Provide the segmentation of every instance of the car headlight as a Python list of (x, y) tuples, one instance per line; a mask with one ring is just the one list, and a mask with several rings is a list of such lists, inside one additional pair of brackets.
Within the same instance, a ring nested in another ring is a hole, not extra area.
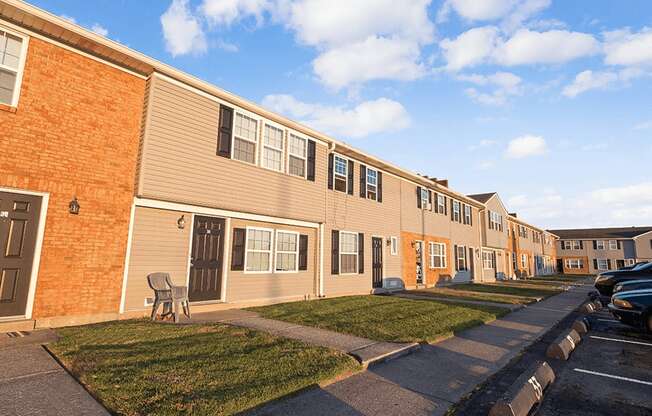
[(602, 282), (610, 279), (614, 276), (612, 275), (598, 275), (596, 279), (595, 278), (595, 283)]
[(633, 305), (629, 302), (626, 300), (618, 298), (617, 298), (612, 301), (612, 302), (614, 305), (620, 308), (627, 309), (632, 309), (633, 307)]

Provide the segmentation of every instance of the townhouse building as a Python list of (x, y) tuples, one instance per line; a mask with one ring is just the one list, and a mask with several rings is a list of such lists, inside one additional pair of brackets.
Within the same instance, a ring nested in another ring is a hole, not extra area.
[[(0, 119), (6, 151), (0, 157), (0, 296), (0, 320), (47, 327), (144, 315), (153, 301), (146, 275), (155, 272), (168, 272), (177, 284), (188, 285), (193, 307), (208, 309), (426, 287), (448, 283), (492, 280), (548, 272), (536, 263), (537, 256), (553, 256), (555, 252), (524, 240), (510, 246), (512, 224), (543, 232), (508, 214), (497, 193), (466, 196), (449, 187), (448, 181), (423, 176), (394, 165), (295, 122), (19, 0), (0, 0)], [(527, 266), (510, 266), (522, 254), (527, 254)]]
[(614, 270), (643, 261), (652, 261), (652, 227), (621, 227), (617, 228), (567, 229), (549, 231), (560, 237), (556, 244), (558, 256), (558, 269), (569, 274), (594, 274), (609, 270)]

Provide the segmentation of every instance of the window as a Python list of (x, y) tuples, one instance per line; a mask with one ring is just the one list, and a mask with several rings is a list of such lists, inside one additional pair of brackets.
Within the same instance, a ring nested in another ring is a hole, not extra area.
[(609, 249), (612, 250), (617, 250), (618, 248), (618, 241), (616, 240), (609, 240)]
[(597, 269), (600, 270), (608, 270), (609, 267), (607, 259), (597, 259)]
[(471, 206), (466, 205), (464, 208), (464, 224), (471, 224), (472, 210)]
[(566, 262), (566, 267), (569, 269), (580, 269), (584, 268), (584, 264), (583, 259), (567, 259)]
[(437, 212), (440, 213), (445, 213), (446, 207), (446, 201), (444, 196), (440, 194), (438, 194), (437, 197)]
[(526, 254), (521, 254), (521, 267), (523, 268), (527, 268), (528, 266), (528, 258)]
[(420, 187), (420, 191), (421, 205), (422, 209), (428, 209), (429, 199), (429, 192), (427, 189), (421, 188)]
[(354, 274), (358, 272), (358, 234), (347, 232), (340, 232), (340, 274)]
[(577, 250), (581, 249), (581, 242), (578, 240), (573, 240), (572, 243), (572, 249)]
[(457, 246), (456, 251), (457, 270), (459, 271), (463, 271), (467, 270), (467, 253), (466, 246)]
[(16, 106), (18, 99), (26, 44), (26, 40), (19, 36), (14, 35), (0, 29), (0, 103), (12, 106)]
[(334, 186), (335, 190), (340, 191), (346, 193), (348, 186), (348, 161), (340, 156), (334, 155)]
[(437, 268), (446, 268), (446, 245), (442, 243), (430, 242), (430, 268), (434, 269)]
[(453, 220), (457, 222), (461, 222), (461, 205), (459, 201), (453, 201)]
[(234, 128), (233, 158), (239, 160), (249, 163), (256, 164), (257, 125), (257, 120), (242, 114), (236, 113)]
[(288, 141), (289, 158), (288, 161), (288, 174), (302, 177), (306, 176), (307, 145), (307, 140), (290, 133)]
[(262, 165), (263, 167), (277, 171), (283, 171), (283, 130), (266, 124), (264, 131), (263, 148)]
[(625, 265), (627, 266), (631, 266), (635, 264), (635, 259), (625, 259)]
[(298, 260), (299, 254), (298, 233), (294, 232), (281, 231), (277, 231), (276, 236), (275, 271), (280, 272), (292, 272), (298, 270)]
[(483, 262), (483, 268), (486, 269), (494, 269), (494, 259), (493, 252), (484, 251), (482, 254)]
[(503, 231), (503, 223), (502, 214), (501, 216), (498, 212), (488, 211), (489, 219), (489, 228), (498, 231)]
[(605, 248), (605, 242), (602, 240), (596, 240), (595, 244), (596, 248), (596, 249), (600, 250), (604, 250)]
[(396, 237), (391, 237), (390, 241), (391, 247), (391, 255), (397, 255), (398, 253), (398, 238)]
[(366, 183), (367, 189), (366, 191), (368, 199), (377, 200), (378, 192), (378, 172), (375, 170), (367, 167), (366, 172)]
[(248, 272), (271, 272), (272, 235), (272, 230), (255, 228), (248, 228), (247, 231), (245, 271)]

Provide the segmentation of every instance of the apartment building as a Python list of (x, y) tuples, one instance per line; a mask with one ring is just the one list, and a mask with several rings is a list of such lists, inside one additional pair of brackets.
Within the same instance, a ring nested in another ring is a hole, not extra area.
[(549, 231), (559, 237), (556, 246), (558, 257), (558, 269), (569, 274), (594, 274), (609, 270), (613, 270), (642, 261), (652, 261), (652, 227), (622, 227), (618, 228), (566, 229)]
[[(19, 0), (0, 0), (0, 119), (6, 151), (0, 157), (0, 233), (1, 249), (0, 320), (25, 320), (42, 327), (116, 319), (145, 314), (153, 299), (146, 278), (151, 272), (169, 272), (176, 283), (187, 285), (195, 308), (218, 308), (425, 287), (454, 282), (487, 281), (514, 276), (509, 262), (509, 215), (496, 193), (466, 196), (449, 187), (448, 181), (415, 174), (288, 119)], [(542, 271), (528, 264), (528, 275)]]
[(508, 258), (510, 263), (508, 267), (511, 277), (527, 277), (531, 276), (552, 274), (556, 272), (556, 251), (555, 242), (557, 237), (549, 232), (530, 225), (519, 220), (516, 213), (510, 213), (508, 219)]

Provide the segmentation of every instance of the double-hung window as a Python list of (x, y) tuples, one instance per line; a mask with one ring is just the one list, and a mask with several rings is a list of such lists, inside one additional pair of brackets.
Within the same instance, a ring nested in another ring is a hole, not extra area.
[(609, 249), (612, 250), (617, 250), (618, 248), (618, 241), (616, 240), (609, 240)]
[(604, 240), (596, 240), (596, 249), (600, 250), (604, 250), (605, 248), (605, 244)]
[(353, 274), (358, 273), (358, 234), (354, 233), (341, 231), (340, 234), (340, 274)]
[(523, 268), (527, 268), (528, 266), (528, 258), (526, 254), (521, 254), (521, 267)]
[(577, 250), (581, 249), (581, 245), (579, 240), (572, 240), (572, 248), (573, 250)]
[(283, 134), (284, 134), (283, 130), (265, 123), (264, 133), (262, 163), (263, 167), (277, 171), (283, 171)]
[(566, 267), (569, 269), (582, 269), (584, 266), (583, 259), (567, 259), (566, 262)]
[(464, 224), (471, 224), (472, 209), (471, 206), (467, 205), (465, 205), (464, 210)]
[(246, 115), (240, 113), (236, 113), (234, 127), (233, 158), (242, 161), (253, 164), (256, 164), (257, 128), (258, 121)]
[(461, 222), (461, 205), (459, 201), (453, 201), (453, 220), (457, 222)]
[(427, 189), (421, 188), (420, 187), (420, 191), (421, 205), (422, 209), (428, 209), (429, 199), (429, 192)]
[(26, 39), (0, 29), (0, 104), (4, 104), (10, 106), (15, 106), (17, 105), (24, 62), (26, 49)]
[(298, 270), (299, 246), (299, 234), (295, 232), (281, 231), (276, 231), (276, 245), (275, 272), (293, 272)]
[(348, 186), (348, 161), (340, 156), (334, 155), (334, 186), (335, 190), (340, 191), (346, 193)]
[(457, 246), (456, 260), (457, 262), (457, 270), (459, 271), (463, 271), (467, 270), (467, 253), (466, 246)]
[(607, 259), (597, 259), (597, 266), (598, 270), (608, 270), (608, 263)]
[(254, 272), (267, 273), (271, 272), (272, 266), (271, 268), (272, 245), (273, 233), (271, 229), (249, 228), (247, 230), (245, 271), (250, 272)]
[(368, 199), (377, 200), (378, 194), (378, 172), (375, 170), (367, 167), (366, 172), (366, 187), (367, 185), (366, 193)]
[(307, 144), (307, 140), (294, 134), (290, 133), (288, 141), (289, 158), (288, 159), (288, 173), (292, 175), (306, 178)]
[(392, 236), (390, 240), (391, 248), (391, 255), (397, 255), (398, 253), (398, 238), (394, 236)]
[(440, 194), (438, 194), (437, 197), (437, 212), (440, 213), (445, 213), (446, 201), (444, 196)]
[(430, 242), (430, 268), (434, 269), (437, 268), (446, 268), (446, 245), (442, 243)]
[(494, 269), (494, 261), (493, 252), (484, 251), (482, 254), (483, 262), (483, 268), (486, 269)]

